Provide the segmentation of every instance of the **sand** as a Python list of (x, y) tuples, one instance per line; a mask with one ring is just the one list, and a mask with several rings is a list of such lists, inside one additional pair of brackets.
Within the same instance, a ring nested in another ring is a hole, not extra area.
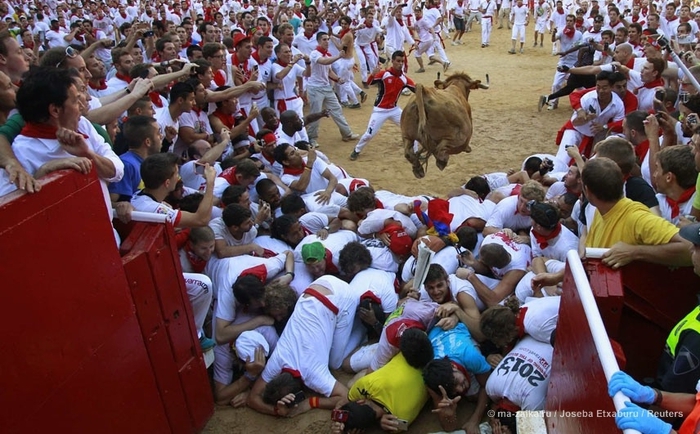
[[(321, 151), (352, 175), (370, 180), (374, 187), (408, 195), (427, 194), (444, 197), (447, 191), (461, 185), (471, 176), (520, 167), (525, 158), (535, 153), (556, 153), (555, 134), (571, 114), (568, 98), (561, 99), (558, 110), (537, 112), (538, 95), (549, 94), (558, 57), (551, 56), (550, 34), (546, 34), (544, 48), (532, 48), (532, 33), (534, 29), (532, 23), (528, 28), (524, 54), (508, 55), (511, 32), (507, 29), (494, 29), (489, 47), (480, 49), (481, 33), (480, 25), (462, 37), (464, 45), (452, 47), (447, 40), (446, 49), (452, 65), (448, 73), (458, 71), (467, 73), (474, 79), (486, 80), (486, 73), (490, 78), (490, 89), (473, 91), (469, 99), (473, 113), (474, 132), (471, 142), (472, 152), (451, 156), (449, 164), (444, 171), (439, 171), (431, 158), (425, 178), (417, 179), (413, 176), (410, 164), (404, 159), (399, 127), (388, 122), (367, 146), (357, 161), (348, 160), (355, 144), (342, 142), (337, 127), (330, 118), (322, 120), (319, 142)], [(292, 419), (280, 419), (258, 414), (249, 409), (234, 409), (230, 407), (219, 407), (203, 432), (214, 434), (258, 433), (263, 434), (307, 434), (329, 432), (330, 411), (315, 410)], [(354, 133), (365, 133), (377, 87), (368, 90), (369, 98), (361, 109), (345, 109), (344, 113)], [(417, 64), (411, 56), (408, 75), (415, 81), (431, 86), (442, 68), (438, 65), (426, 66), (426, 73), (416, 74)], [(438, 420), (425, 409), (408, 431), (414, 433), (424, 433), (440, 431)], [(462, 424), (471, 413), (472, 403), (460, 403), (459, 419)], [(410, 97), (402, 95), (399, 104), (403, 107)], [(346, 382), (351, 376), (339, 373), (338, 378)]]

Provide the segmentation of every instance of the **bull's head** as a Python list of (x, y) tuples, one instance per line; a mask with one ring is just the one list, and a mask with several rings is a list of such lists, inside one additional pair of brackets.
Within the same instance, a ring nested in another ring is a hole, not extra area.
[(456, 73), (451, 75), (444, 81), (439, 79), (435, 80), (434, 83), (435, 88), (440, 89), (444, 89), (448, 86), (452, 84), (456, 84), (457, 82), (461, 82), (465, 89), (489, 89), (489, 84), (484, 84), (479, 80), (472, 80), (467, 74), (461, 73)]

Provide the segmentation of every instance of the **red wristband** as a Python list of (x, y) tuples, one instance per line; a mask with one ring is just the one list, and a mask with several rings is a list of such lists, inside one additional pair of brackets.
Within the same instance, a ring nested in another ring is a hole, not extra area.
[(319, 397), (315, 396), (309, 399), (310, 408), (318, 408), (319, 406)]

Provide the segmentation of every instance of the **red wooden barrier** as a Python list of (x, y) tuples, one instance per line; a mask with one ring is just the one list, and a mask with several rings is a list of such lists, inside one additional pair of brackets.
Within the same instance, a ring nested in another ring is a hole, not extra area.
[[(175, 283), (180, 268), (173, 266), (169, 233), (153, 238), (154, 254), (172, 259), (148, 264), (157, 267), (127, 276), (105, 210), (99, 183), (93, 174), (84, 176), (72, 171), (53, 173), (39, 194), (28, 195), (17, 192), (0, 198), (0, 250), (4, 252), (0, 275), (4, 290), (0, 336), (4, 348), (0, 363), (0, 433), (54, 432), (69, 433), (145, 433), (194, 432), (202, 428), (213, 411), (211, 393), (188, 315), (189, 305), (183, 302), (182, 279)], [(155, 302), (138, 308), (138, 318), (130, 284), (147, 291), (151, 275), (162, 276), (154, 280), (165, 285)], [(168, 313), (145, 334), (140, 318), (150, 315), (157, 319), (159, 310)], [(170, 359), (172, 363), (157, 365), (153, 350), (162, 347), (162, 360)], [(171, 408), (171, 402), (186, 403), (175, 410)], [(148, 257), (144, 252), (133, 257)], [(130, 264), (138, 261), (125, 259)]]
[[(584, 265), (602, 318), (612, 342), (617, 355), (624, 351), (623, 364), (617, 357), (621, 368), (639, 380), (647, 377), (654, 378), (667, 336), (673, 326), (697, 305), (697, 293), (700, 281), (690, 267), (673, 270), (663, 266), (645, 263), (633, 263), (616, 272), (597, 260), (589, 260)], [(618, 433), (613, 417), (598, 417), (614, 411), (612, 400), (607, 396), (607, 384), (573, 280), (567, 268), (557, 329), (551, 376), (546, 404), (548, 433)], [(583, 412), (581, 417), (573, 417), (554, 413), (558, 411)]]

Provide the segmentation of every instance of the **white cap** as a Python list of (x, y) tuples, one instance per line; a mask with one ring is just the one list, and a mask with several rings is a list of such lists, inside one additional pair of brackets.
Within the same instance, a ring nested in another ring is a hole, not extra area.
[(245, 331), (239, 335), (235, 342), (235, 349), (239, 358), (245, 362), (253, 361), (255, 357), (255, 351), (258, 347), (262, 346), (265, 352), (265, 357), (269, 356), (270, 350), (267, 342), (263, 335), (256, 331)]

